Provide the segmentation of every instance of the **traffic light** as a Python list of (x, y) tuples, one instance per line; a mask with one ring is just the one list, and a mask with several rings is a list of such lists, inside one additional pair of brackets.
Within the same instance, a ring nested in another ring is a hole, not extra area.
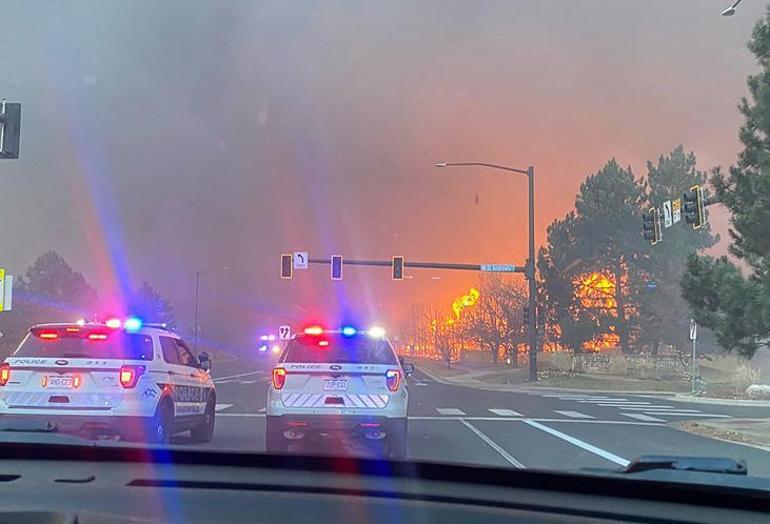
[(529, 315), (530, 309), (529, 311), (529, 306), (524, 306), (522, 310), (523, 316), (523, 321), (525, 325), (529, 325)]
[(404, 256), (394, 256), (392, 259), (392, 280), (404, 280)]
[(648, 213), (643, 213), (642, 218), (644, 239), (650, 241), (651, 245), (655, 245), (662, 240), (660, 218), (660, 214), (659, 210), (655, 208), (651, 208)]
[(696, 185), (691, 187), (689, 191), (683, 193), (683, 210), (686, 223), (691, 225), (695, 229), (702, 227), (705, 222), (705, 211), (703, 191), (699, 186)]
[(21, 113), (21, 103), (8, 103), (3, 99), (0, 103), (0, 159), (19, 159)]
[(291, 279), (293, 275), (293, 254), (281, 254), (281, 279)]
[(331, 255), (331, 280), (342, 280), (343, 270), (343, 257), (340, 255)]

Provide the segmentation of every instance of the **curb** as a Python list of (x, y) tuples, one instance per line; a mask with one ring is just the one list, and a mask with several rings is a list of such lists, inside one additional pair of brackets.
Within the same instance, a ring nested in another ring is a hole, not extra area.
[(679, 393), (669, 400), (682, 402), (697, 403), (748, 407), (770, 407), (770, 401), (764, 400), (753, 400), (731, 399), (724, 399), (704, 397), (693, 397)]

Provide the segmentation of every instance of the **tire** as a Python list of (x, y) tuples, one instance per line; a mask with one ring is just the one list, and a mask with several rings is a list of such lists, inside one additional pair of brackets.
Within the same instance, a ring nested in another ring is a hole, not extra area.
[(173, 431), (173, 407), (169, 401), (163, 401), (158, 407), (155, 414), (152, 418), (147, 433), (147, 438), (149, 442), (157, 444), (169, 444), (172, 431)]
[(202, 422), (191, 429), (190, 433), (193, 441), (197, 443), (209, 443), (213, 438), (215, 426), (215, 401), (209, 400), (206, 406)]
[(289, 449), (289, 444), (288, 440), (284, 438), (282, 432), (272, 427), (270, 423), (266, 424), (265, 448), (267, 453), (287, 453)]
[(408, 455), (408, 427), (405, 420), (394, 424), (389, 432), (387, 437), (388, 441), (388, 457), (394, 459), (405, 459)]

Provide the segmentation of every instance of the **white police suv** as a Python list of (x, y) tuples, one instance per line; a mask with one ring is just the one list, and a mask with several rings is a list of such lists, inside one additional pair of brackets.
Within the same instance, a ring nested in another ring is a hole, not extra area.
[(189, 430), (195, 441), (208, 442), (213, 438), (216, 400), (215, 387), (209, 374), (178, 335), (159, 325), (143, 325), (136, 317), (125, 320), (111, 319), (104, 323), (42, 324), (33, 326), (15, 352), (0, 365), (0, 427), (11, 428), (45, 427), (51, 430), (97, 437), (107, 436), (167, 443), (173, 433)]
[(292, 444), (324, 438), (351, 437), (371, 441), (382, 441), (389, 457), (400, 458), (407, 456), (408, 439), (407, 420), (408, 395), (405, 377), (415, 369), (410, 363), (402, 365), (380, 327), (361, 332), (350, 326), (332, 331), (318, 326), (310, 326), (289, 341), (272, 373), (272, 385), (268, 389), (266, 428), (266, 448), (268, 452), (288, 452)]

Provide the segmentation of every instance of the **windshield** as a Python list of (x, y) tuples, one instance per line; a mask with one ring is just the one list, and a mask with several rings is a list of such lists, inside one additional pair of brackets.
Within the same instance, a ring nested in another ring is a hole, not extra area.
[[(29, 418), (84, 440), (261, 454), (342, 455), (545, 470), (618, 470), (647, 455), (744, 459), (750, 475), (770, 478), (770, 25), (770, 0), (389, 0), (240, 0), (220, 1), (78, 0), (67, 2), (4, 2), (0, 14), (0, 419)], [(108, 337), (29, 335), (33, 326), (65, 326)], [(139, 438), (124, 431), (127, 419), (150, 429)]]
[(328, 336), (318, 337), (301, 337), (289, 343), (284, 356), (281, 361), (285, 363), (327, 363), (350, 364), (383, 364), (398, 365), (395, 354), (388, 341), (367, 337), (356, 337), (350, 338), (340, 335)]
[(137, 360), (153, 360), (153, 345), (152, 338), (146, 335), (113, 333), (106, 340), (90, 340), (86, 338), (71, 338), (63, 337), (53, 340), (42, 339), (33, 334), (29, 334), (11, 357), (73, 358), (106, 359)]

